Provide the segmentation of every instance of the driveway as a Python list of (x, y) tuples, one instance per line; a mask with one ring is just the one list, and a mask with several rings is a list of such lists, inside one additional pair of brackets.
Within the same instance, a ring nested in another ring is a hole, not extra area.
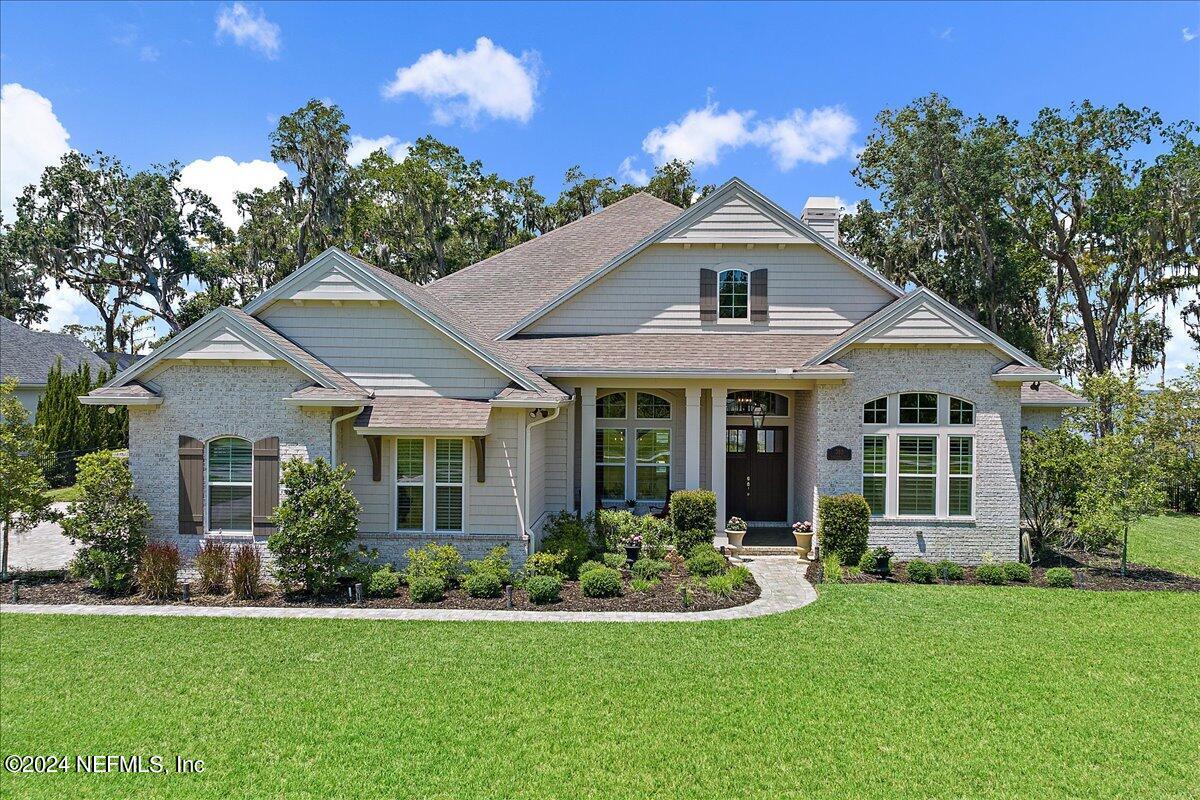
[[(56, 523), (44, 523), (23, 534), (10, 534), (9, 570), (35, 570), (56, 569), (65, 568), (77, 549), (62, 533), (61, 526)], [(69, 504), (56, 502), (53, 507), (63, 513)]]

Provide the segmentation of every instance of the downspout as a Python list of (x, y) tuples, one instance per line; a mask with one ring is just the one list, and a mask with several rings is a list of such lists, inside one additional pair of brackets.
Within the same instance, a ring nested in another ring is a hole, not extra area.
[[(527, 520), (529, 512), (530, 494), (530, 462), (531, 430), (536, 427), (552, 421), (559, 417), (562, 408), (555, 406), (551, 414), (535, 419), (526, 425), (525, 436), (525, 446), (523, 500), (523, 507)], [(530, 544), (532, 540), (531, 531), (524, 530), (526, 525), (522, 524), (523, 534), (526, 544), (527, 555), (530, 549)], [(544, 413), (544, 409), (536, 409), (530, 412), (530, 416), (537, 417), (540, 411)], [(537, 520), (528, 520), (530, 523)]]
[(331, 421), (330, 437), (331, 453), (331, 465), (336, 468), (338, 463), (337, 454), (337, 427), (340, 422), (356, 416), (364, 410), (365, 406), (360, 405), (351, 412), (335, 418)]

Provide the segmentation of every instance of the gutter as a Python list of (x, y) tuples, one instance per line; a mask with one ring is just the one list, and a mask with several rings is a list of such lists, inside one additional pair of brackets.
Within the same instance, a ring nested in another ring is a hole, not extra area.
[[(525, 431), (525, 446), (523, 495), (522, 504), (524, 513), (529, 510), (530, 460), (531, 431), (534, 428), (552, 421), (558, 418), (561, 412), (561, 407), (555, 406), (549, 414), (527, 423)], [(521, 519), (521, 526), (528, 556), (532, 539), (531, 531), (526, 530), (525, 520)], [(538, 409), (529, 412), (531, 416), (538, 416)], [(522, 509), (518, 509), (518, 513), (523, 517)]]
[(340, 422), (356, 416), (364, 410), (365, 405), (360, 405), (349, 413), (336, 417), (331, 421), (330, 434), (330, 441), (331, 465), (336, 467), (338, 463), (337, 454), (337, 427)]

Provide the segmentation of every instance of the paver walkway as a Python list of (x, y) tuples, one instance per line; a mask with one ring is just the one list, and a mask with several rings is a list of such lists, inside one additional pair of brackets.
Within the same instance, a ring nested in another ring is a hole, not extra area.
[[(78, 547), (62, 534), (62, 527), (56, 522), (45, 522), (24, 533), (11, 533), (10, 540), (9, 567), (14, 570), (49, 570), (65, 568), (73, 557)], [(54, 503), (53, 508), (61, 512), (66, 511), (68, 503)]]
[(275, 618), (458, 621), (563, 622), (692, 622), (749, 618), (785, 612), (805, 606), (818, 598), (815, 589), (804, 577), (807, 564), (792, 556), (765, 556), (744, 560), (761, 588), (760, 597), (747, 605), (719, 610), (692, 612), (580, 612), (437, 609), (229, 607), (177, 605), (2, 604), (0, 610), (5, 613), (66, 614), (129, 616)]

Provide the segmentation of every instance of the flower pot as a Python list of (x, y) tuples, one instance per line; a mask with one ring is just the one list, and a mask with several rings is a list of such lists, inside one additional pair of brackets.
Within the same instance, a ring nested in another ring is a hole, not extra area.
[(637, 561), (639, 557), (641, 548), (640, 546), (631, 547), (626, 545), (625, 549), (627, 557), (627, 562), (631, 564)]
[(891, 555), (878, 555), (875, 559), (875, 573), (879, 575), (882, 578), (886, 578), (890, 573), (890, 565)]
[(740, 548), (743, 546), (743, 538), (746, 534), (746, 530), (732, 530), (726, 529), (725, 532), (730, 546)]
[(802, 558), (808, 559), (812, 546), (813, 532), (793, 532), (796, 542), (798, 555)]

